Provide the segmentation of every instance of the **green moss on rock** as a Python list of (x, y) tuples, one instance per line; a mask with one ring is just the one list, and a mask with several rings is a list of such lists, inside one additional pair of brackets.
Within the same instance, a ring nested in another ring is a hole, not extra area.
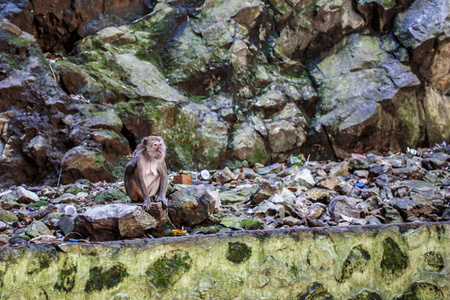
[(32, 203), (28, 204), (27, 207), (27, 208), (31, 208), (35, 210), (39, 210), (42, 207), (48, 206), (49, 202), (45, 200), (39, 200), (39, 201)]
[(408, 263), (408, 256), (403, 252), (395, 241), (391, 238), (386, 238), (383, 242), (383, 247), (384, 249), (382, 261), (380, 266), (383, 272), (383, 276), (388, 276), (390, 279), (393, 276), (397, 276), (401, 274), (407, 267)]
[(236, 264), (239, 264), (249, 259), (252, 253), (251, 248), (246, 245), (246, 244), (238, 242), (229, 242), (228, 245), (228, 251), (226, 257), (228, 260)]
[(181, 275), (188, 271), (191, 267), (192, 263), (192, 259), (186, 251), (184, 254), (178, 253), (170, 257), (165, 256), (161, 258), (156, 261), (147, 269), (146, 273), (152, 283), (158, 288), (163, 289), (168, 287), (179, 279)]
[(85, 288), (85, 292), (97, 291), (101, 291), (105, 287), (109, 289), (117, 285), (125, 279), (129, 275), (124, 265), (118, 264), (104, 271), (102, 267), (94, 267), (90, 269), (89, 274), (89, 278), (86, 284)]
[(58, 278), (58, 282), (55, 284), (54, 289), (59, 291), (63, 291), (67, 293), (71, 292), (73, 289), (75, 285), (75, 281), (77, 272), (77, 268), (76, 265), (71, 264), (66, 261), (64, 264), (63, 268), (60, 270), (60, 274)]
[(394, 298), (397, 300), (443, 300), (444, 296), (440, 288), (432, 284), (424, 282), (416, 282), (410, 286), (400, 298)]
[(363, 272), (365, 268), (367, 263), (371, 257), (369, 253), (360, 245), (353, 248), (347, 257), (347, 258), (343, 265), (341, 272), (341, 280), (344, 281), (351, 277), (355, 271)]

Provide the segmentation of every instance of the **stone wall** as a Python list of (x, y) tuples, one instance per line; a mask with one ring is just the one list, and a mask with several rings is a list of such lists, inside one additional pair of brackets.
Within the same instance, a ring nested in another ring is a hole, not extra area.
[(235, 233), (225, 236), (194, 236), (88, 244), (74, 243), (41, 244), (16, 248), (5, 246), (1, 249), (0, 276), (0, 299), (81, 299), (83, 294), (85, 299), (450, 299), (450, 258), (448, 252), (450, 248), (450, 222), (429, 224), (412, 223), (404, 225), (373, 226), (317, 229), (254, 231)]

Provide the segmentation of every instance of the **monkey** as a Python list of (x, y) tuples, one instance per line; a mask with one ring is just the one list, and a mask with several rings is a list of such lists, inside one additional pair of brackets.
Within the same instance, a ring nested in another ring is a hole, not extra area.
[(133, 154), (132, 160), (125, 166), (124, 182), (126, 191), (132, 202), (144, 202), (143, 209), (150, 212), (152, 202), (151, 198), (156, 201), (162, 203), (162, 208), (167, 210), (167, 201), (166, 196), (168, 181), (165, 159), (166, 150), (166, 146), (163, 140), (160, 136), (149, 136), (144, 138), (140, 144), (136, 148)]

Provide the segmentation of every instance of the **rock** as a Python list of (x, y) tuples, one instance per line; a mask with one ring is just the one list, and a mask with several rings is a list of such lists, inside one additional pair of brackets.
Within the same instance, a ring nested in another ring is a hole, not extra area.
[(296, 165), (286, 168), (278, 173), (277, 176), (278, 177), (285, 177), (297, 174), (298, 173), (301, 171), (301, 167), (300, 167)]
[(305, 168), (303, 168), (300, 172), (294, 175), (288, 176), (282, 179), (285, 186), (290, 187), (303, 187), (310, 188), (315, 185), (315, 181), (310, 170)]
[(1, 221), (0, 222), (0, 231), (3, 231), (8, 228), (7, 224), (5, 222)]
[[(404, 65), (398, 60), (392, 57), (390, 53), (379, 46), (384, 42), (377, 37), (354, 34), (345, 39), (344, 43), (337, 46), (331, 55), (318, 63), (313, 63), (313, 69), (312, 76), (314, 81), (318, 86), (318, 92), (322, 95), (318, 107), (318, 117), (315, 126), (317, 131), (321, 131), (321, 126), (325, 127), (338, 157), (345, 158), (354, 150), (353, 146), (349, 148), (349, 144), (354, 145), (358, 144), (360, 148), (357, 152), (363, 152), (370, 149), (384, 148), (384, 144), (389, 143), (389, 136), (385, 138), (383, 133), (390, 130), (391, 123), (382, 123), (386, 129), (382, 129), (363, 142), (358, 139), (349, 139), (352, 132), (363, 132), (384, 118), (407, 126), (420, 132), (419, 125), (422, 121), (416, 108), (411, 107), (410, 116), (414, 116), (414, 120), (410, 119), (392, 119), (388, 112), (384, 112), (380, 106), (379, 102), (400, 97), (402, 87), (414, 87), (420, 84), (418, 78), (411, 72), (410, 67)], [(407, 142), (416, 143), (421, 139), (420, 134), (409, 136)], [(403, 144), (404, 136), (395, 136), (394, 139)], [(335, 65), (346, 64), (345, 70), (334, 68)], [(393, 37), (385, 37), (385, 40), (393, 40)], [(362, 90), (353, 88), (358, 85)], [(417, 102), (417, 99), (409, 101)], [(372, 49), (368, 53), (367, 49)]]
[(362, 217), (362, 213), (361, 209), (357, 208), (355, 203), (348, 197), (344, 196), (338, 196), (331, 201), (328, 207), (330, 214), (334, 221), (338, 222), (341, 217), (344, 216), (346, 217), (358, 219)]
[(79, 233), (85, 238), (89, 238), (94, 241), (104, 241), (131, 238), (144, 237), (147, 230), (154, 229), (161, 226), (167, 222), (167, 217), (158, 220), (143, 210), (142, 206), (122, 204), (110, 204), (106, 205), (98, 205), (88, 209), (83, 213), (78, 214), (75, 218), (75, 226), (74, 231)]
[(435, 208), (429, 204), (416, 201), (412, 200), (409, 198), (393, 198), (386, 201), (387, 204), (393, 207), (398, 210), (405, 220), (411, 217), (419, 217), (428, 215), (434, 212)]
[(253, 203), (258, 204), (267, 199), (275, 194), (279, 194), (283, 191), (283, 187), (282, 183), (277, 181), (273, 183), (267, 180), (263, 180), (259, 186), (259, 190), (255, 193), (251, 199)]
[(255, 193), (258, 189), (258, 185), (246, 184), (242, 184), (237, 186), (237, 187), (233, 189), (220, 192), (220, 198), (223, 203), (235, 203), (250, 200), (251, 195)]
[(27, 204), (37, 202), (40, 200), (38, 195), (20, 186), (12, 189), (8, 191), (2, 193), (1, 198), (1, 200), (7, 203), (18, 202), (16, 203)]
[(273, 152), (278, 153), (285, 152), (292, 149), (292, 148), (301, 146), (305, 142), (306, 138), (306, 133), (304, 129), (300, 126), (294, 123), (290, 122), (286, 120), (280, 120), (272, 122), (266, 124), (268, 132), (268, 137), (270, 148)]
[(353, 189), (353, 186), (349, 183), (344, 181), (337, 184), (334, 189), (340, 194), (342, 195), (346, 195), (351, 193)]
[(0, 221), (7, 223), (10, 222), (14, 222), (18, 221), (18, 220), (17, 216), (13, 213), (5, 210), (1, 208), (0, 209)]
[(385, 223), (400, 223), (404, 222), (402, 217), (398, 210), (397, 210), (390, 205), (386, 202), (384, 203), (383, 204), (383, 215)]
[(60, 196), (54, 199), (52, 199), (52, 203), (54, 204), (71, 203), (77, 204), (78, 203), (78, 199), (77, 196), (70, 193), (65, 193)]
[(52, 233), (50, 230), (43, 222), (39, 221), (33, 221), (31, 224), (26, 227), (25, 232), (29, 237), (34, 238), (45, 235), (52, 235)]
[(286, 213), (292, 216), (295, 215), (294, 210), (295, 210), (294, 206), (294, 202), (295, 196), (294, 199), (285, 198), (281, 195), (277, 194), (275, 194), (266, 200), (269, 201), (276, 205), (280, 205), (283, 206)]
[(119, 189), (108, 189), (108, 190), (101, 192), (94, 197), (93, 200), (95, 202), (103, 202), (103, 204), (109, 202), (117, 201), (121, 201), (124, 203), (128, 202), (129, 200), (128, 196), (123, 192)]
[(225, 154), (228, 142), (228, 124), (222, 120), (218, 114), (209, 112), (205, 114), (198, 130), (197, 134), (199, 137), (201, 146), (203, 151), (197, 154), (202, 157), (198, 159), (212, 162), (216, 161), (216, 165), (212, 164), (211, 167), (218, 166), (223, 159)]
[(302, 224), (303, 223), (302, 220), (296, 218), (291, 216), (287, 216), (289, 217), (285, 217), (282, 221), (284, 225), (293, 226), (298, 226)]
[(319, 188), (323, 188), (334, 191), (336, 186), (342, 182), (344, 182), (344, 180), (338, 177), (331, 176), (331, 177), (324, 178), (324, 179), (317, 183), (317, 185)]
[(169, 209), (169, 214), (172, 221), (177, 227), (181, 228), (181, 226), (191, 226), (199, 224), (209, 219), (214, 212), (215, 206), (214, 198), (209, 194), (206, 187), (201, 185), (197, 186), (188, 186), (170, 195), (168, 199)]
[(348, 163), (347, 161), (344, 161), (332, 167), (329, 172), (330, 176), (346, 176), (349, 174)]
[(59, 241), (60, 240), (56, 237), (52, 235), (41, 235), (41, 236), (34, 238), (29, 241), (31, 243), (37, 243), (35, 244), (42, 243), (51, 243)]
[(440, 153), (434, 153), (424, 156), (424, 158), (422, 161), (422, 165), (428, 170), (438, 169), (442, 168), (446, 166), (447, 162), (450, 162), (450, 156), (446, 153), (438, 152)]
[(220, 224), (226, 227), (231, 228), (235, 228), (253, 230), (258, 229), (262, 227), (262, 223), (260, 220), (256, 219), (249, 219), (240, 217), (232, 216), (224, 216), (226, 217), (222, 218)]
[(283, 164), (277, 163), (263, 168), (259, 168), (257, 171), (257, 172), (259, 175), (276, 174), (283, 170), (284, 167)]
[(283, 206), (281, 205), (277, 205), (267, 200), (263, 200), (259, 205), (258, 208), (255, 212), (256, 216), (261, 219), (266, 217), (269, 216), (277, 216), (283, 219), (285, 216), (285, 210)]
[(226, 183), (236, 179), (236, 174), (235, 174), (227, 167), (223, 168), (225, 169), (215, 172), (213, 176), (214, 180), (220, 183)]
[(258, 162), (265, 163), (268, 161), (269, 155), (267, 155), (267, 150), (263, 139), (260, 135), (255, 129), (249, 122), (244, 122), (236, 125), (230, 139), (231, 139), (232, 157), (241, 160), (246, 160), (250, 162)]
[(424, 191), (413, 189), (409, 192), (409, 198), (410, 196), (411, 200), (420, 202), (424, 203), (428, 203), (437, 209), (442, 210), (445, 204), (445, 198), (443, 194), (437, 193), (434, 191)]
[(360, 195), (363, 200), (364, 198), (364, 200), (373, 196), (378, 196), (379, 194), (379, 188), (375, 186), (376, 187), (366, 188), (362, 189)]
[(306, 197), (313, 202), (319, 202), (327, 204), (330, 202), (330, 197), (331, 191), (329, 190), (317, 188), (313, 188), (308, 190), (305, 192)]
[(61, 163), (63, 171), (62, 178), (62, 183), (70, 183), (81, 178), (85, 178), (91, 181), (99, 181), (104, 180), (111, 181), (113, 177), (108, 170), (111, 166), (104, 156), (97, 150), (89, 150), (82, 146), (77, 146), (68, 151), (64, 156)]
[(314, 220), (320, 218), (321, 215), (327, 210), (326, 205), (325, 205), (321, 203), (314, 203), (309, 207), (309, 211), (307, 217), (308, 222), (311, 222), (309, 221)]
[(5, 233), (0, 233), (0, 246), (1, 246), (5, 245), (9, 243), (9, 239), (8, 235), (4, 234)]
[(57, 225), (65, 235), (66, 235), (74, 230), (75, 224), (74, 220), (71, 217), (67, 216), (63, 216), (59, 221)]

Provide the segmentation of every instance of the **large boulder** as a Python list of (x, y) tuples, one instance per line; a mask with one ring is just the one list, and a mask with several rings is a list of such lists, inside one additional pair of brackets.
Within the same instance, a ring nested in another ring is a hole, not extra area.
[(83, 213), (78, 214), (75, 219), (75, 226), (74, 231), (80, 234), (85, 238), (96, 241), (102, 241), (141, 237), (145, 236), (146, 231), (157, 228), (167, 222), (167, 215), (160, 219), (156, 219), (152, 216), (143, 210), (142, 206), (122, 204), (111, 204), (107, 205), (98, 205), (87, 210)]
[[(423, 124), (424, 118), (418, 97), (413, 90), (421, 83), (409, 67), (405, 65), (391, 54), (400, 51), (401, 47), (389, 36), (383, 38), (354, 34), (345, 39), (343, 43), (336, 48), (336, 52), (317, 63), (311, 63), (312, 75), (315, 82), (319, 87), (319, 92), (322, 96), (318, 106), (315, 127), (316, 131), (322, 131), (324, 127), (338, 157), (347, 157), (351, 151), (364, 152), (369, 149), (383, 149), (390, 148), (397, 151), (422, 142), (424, 128)], [(405, 135), (405, 131), (410, 133)]]

